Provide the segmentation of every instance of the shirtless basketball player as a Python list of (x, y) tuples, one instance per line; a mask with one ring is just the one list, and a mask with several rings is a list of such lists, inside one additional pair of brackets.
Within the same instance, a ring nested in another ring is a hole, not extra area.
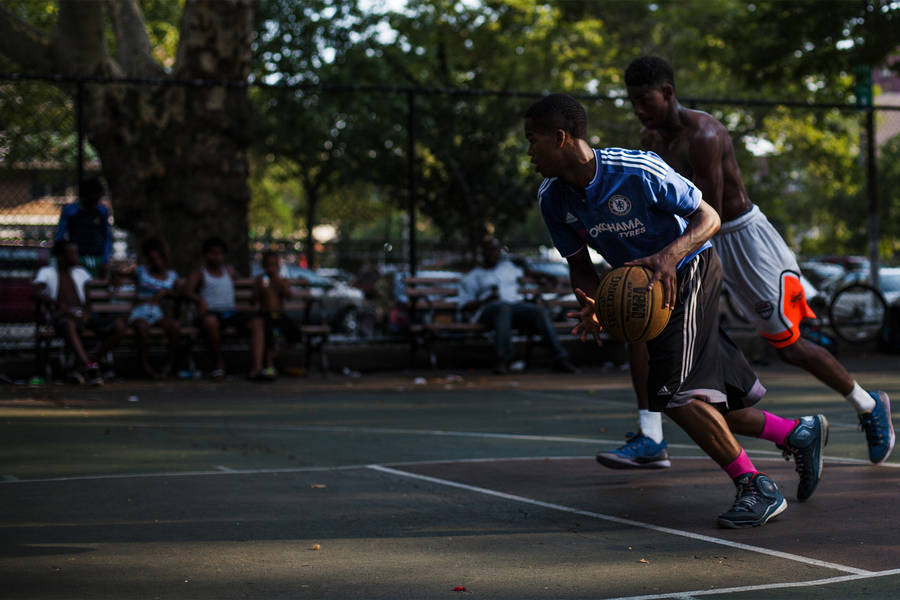
[[(881, 391), (865, 391), (830, 352), (800, 337), (799, 327), (801, 319), (816, 316), (807, 305), (796, 260), (784, 241), (757, 206), (751, 203), (744, 187), (730, 136), (723, 125), (706, 113), (681, 107), (676, 97), (673, 71), (664, 59), (653, 57), (642, 57), (632, 62), (624, 74), (629, 96), (635, 114), (642, 123), (641, 145), (662, 157), (677, 172), (697, 185), (705, 199), (721, 216), (722, 228), (711, 241), (722, 261), (725, 285), (742, 313), (776, 349), (783, 361), (806, 370), (845, 398), (855, 409), (866, 436), (871, 463), (879, 464), (888, 459), (895, 440), (888, 395)], [(641, 431), (620, 448), (596, 455), (599, 463), (615, 468), (659, 468), (670, 465), (663, 438), (660, 414), (648, 411), (649, 395), (656, 391), (647, 389), (647, 349), (642, 343), (630, 347), (632, 375), (638, 400)]]

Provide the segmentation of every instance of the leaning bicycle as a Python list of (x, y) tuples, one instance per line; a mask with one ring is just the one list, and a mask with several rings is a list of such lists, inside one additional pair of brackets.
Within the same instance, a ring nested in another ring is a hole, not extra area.
[(847, 343), (854, 344), (864, 344), (875, 340), (883, 331), (888, 312), (887, 304), (883, 295), (877, 288), (865, 283), (855, 283), (839, 289), (833, 296), (829, 308), (830, 325), (836, 336)]

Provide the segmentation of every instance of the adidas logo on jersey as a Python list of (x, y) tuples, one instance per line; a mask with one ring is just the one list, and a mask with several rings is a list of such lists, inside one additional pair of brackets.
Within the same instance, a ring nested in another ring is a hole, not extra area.
[(578, 218), (571, 213), (567, 212), (565, 219), (566, 224), (574, 224), (579, 222)]

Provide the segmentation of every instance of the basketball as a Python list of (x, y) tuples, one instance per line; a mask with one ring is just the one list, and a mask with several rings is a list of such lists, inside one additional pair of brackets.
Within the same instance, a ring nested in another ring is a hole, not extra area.
[(635, 342), (644, 342), (652, 339), (659, 335), (668, 323), (672, 310), (663, 306), (663, 285), (657, 284), (648, 293), (647, 286), (652, 276), (651, 270), (641, 266), (627, 266), (614, 269), (604, 276), (597, 291), (595, 309), (597, 318), (610, 337), (618, 341)]

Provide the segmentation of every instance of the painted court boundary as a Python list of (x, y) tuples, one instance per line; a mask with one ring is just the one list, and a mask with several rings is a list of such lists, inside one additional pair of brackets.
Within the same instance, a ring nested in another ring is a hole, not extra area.
[[(300, 426), (241, 423), (220, 424), (184, 422), (139, 422), (135, 423), (124, 421), (102, 422), (89, 422), (66, 423), (68, 425), (83, 427), (103, 427), (116, 426), (138, 428), (224, 430), (282, 431), (368, 434), (391, 435), (412, 435), (446, 437), (457, 437), (586, 444), (613, 444), (617, 446), (622, 445), (622, 439), (591, 438), (490, 432), (480, 432), (428, 429), (387, 428), (359, 426)], [(844, 464), (871, 465), (870, 461), (855, 458), (830, 456), (826, 455), (825, 462)], [(782, 456), (782, 452), (752, 449), (747, 451), (750, 456)], [(675, 443), (669, 443), (668, 448), (696, 450), (696, 445)], [(900, 468), (900, 463), (884, 462), (878, 467)]]
[[(900, 574), (900, 569), (881, 571), (871, 571), (746, 544), (687, 531), (679, 530), (547, 502), (494, 490), (418, 474), (380, 465), (370, 464), (326, 467), (310, 467), (236, 470), (221, 466), (212, 471), (153, 473), (66, 477), (24, 480), (9, 479), (0, 481), (0, 485), (81, 480), (213, 475), (226, 476), (278, 473), (293, 473), (359, 470), (366, 469), (398, 477), (417, 480), (553, 510), (658, 532), (761, 554), (823, 568), (849, 573), (842, 576), (796, 582), (785, 582), (748, 586), (609, 598), (606, 600), (690, 600), (695, 597), (746, 592), (818, 586), (876, 578)], [(460, 459), (441, 461), (420, 461), (405, 463), (391, 463), (398, 467), (428, 464), (509, 461), (558, 460), (584, 459), (584, 456), (554, 457), (521, 457)], [(709, 460), (705, 457), (676, 457), (680, 459)]]
[(369, 469), (400, 477), (423, 481), (443, 486), (456, 488), (513, 501), (615, 523), (706, 542), (794, 561), (813, 566), (835, 570), (856, 575), (870, 575), (875, 572), (792, 554), (682, 530), (665, 527), (643, 522), (575, 508), (466, 484), (405, 471), (379, 465), (367, 465)]
[(367, 466), (368, 469), (399, 477), (417, 480), (443, 486), (450, 487), (558, 511), (677, 536), (761, 554), (814, 566), (850, 573), (849, 575), (797, 582), (787, 582), (738, 587), (677, 592), (658, 594), (609, 598), (606, 600), (689, 600), (693, 597), (722, 594), (816, 586), (875, 578), (900, 574), (900, 569), (881, 571), (871, 571), (770, 549), (706, 535), (651, 524), (543, 501), (484, 488), (373, 464)]

